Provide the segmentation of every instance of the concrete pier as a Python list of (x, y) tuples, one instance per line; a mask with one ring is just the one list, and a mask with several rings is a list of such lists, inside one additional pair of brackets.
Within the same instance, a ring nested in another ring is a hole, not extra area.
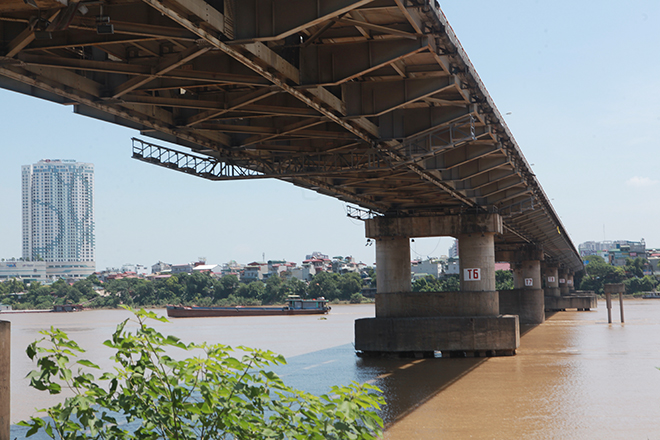
[(393, 237), (381, 237), (375, 238), (376, 244), (376, 258), (378, 270), (377, 271), (377, 291), (380, 293), (388, 293), (406, 291), (411, 290), (410, 273), (410, 249), (409, 238), (405, 236), (397, 236)]
[(481, 232), (483, 233), (459, 234), (458, 239), (461, 290), (475, 292), (491, 292), (496, 290), (495, 277), (495, 261), (494, 232)]
[(556, 263), (549, 262), (544, 264), (543, 270), (545, 286), (544, 293), (546, 297), (560, 297), (561, 295), (559, 286), (559, 282), (558, 267)]
[(571, 271), (569, 271), (566, 276), (566, 282), (568, 289), (568, 294), (574, 293), (576, 290), (576, 288), (574, 284), (574, 273)]
[[(546, 285), (544, 302), (546, 311), (564, 311), (568, 309), (575, 309), (579, 311), (587, 311), (597, 308), (597, 298), (592, 292), (586, 293), (576, 293), (574, 286), (574, 273), (563, 268), (558, 268), (550, 265), (545, 269), (546, 281)], [(558, 276), (557, 280), (558, 287), (552, 286), (550, 279), (554, 276), (556, 270)]]
[[(517, 316), (500, 315), (499, 297), (495, 287), (495, 272), (494, 235), (502, 232), (501, 218), (496, 214), (469, 214), (465, 215), (422, 217), (379, 217), (366, 221), (366, 236), (376, 240), (377, 277), (376, 318), (355, 320), (355, 349), (366, 355), (392, 354), (417, 357), (430, 356), (439, 350), (445, 356), (482, 356), (513, 355), (519, 344), (519, 322)], [(411, 292), (409, 237), (451, 236), (459, 238), (461, 292)], [(387, 272), (381, 279), (381, 271)]]
[(10, 440), (10, 418), (11, 414), (10, 395), (11, 384), (10, 379), (11, 327), (11, 323), (7, 321), (0, 321), (0, 440)]
[(575, 309), (579, 311), (587, 311), (597, 308), (597, 297), (593, 294), (587, 294), (583, 295), (572, 295), (560, 297), (545, 297), (545, 311), (564, 311), (568, 309)]
[(559, 285), (560, 295), (563, 296), (567, 296), (569, 293), (569, 287), (567, 281), (568, 274), (567, 270), (562, 268), (558, 271), (559, 279)]
[(545, 322), (545, 313), (544, 292), (542, 288), (541, 262), (544, 258), (542, 249), (532, 246), (526, 246), (514, 251), (506, 251), (498, 252), (497, 257), (498, 261), (509, 261), (513, 270), (514, 289), (499, 291), (500, 313), (505, 314), (518, 315), (521, 324), (539, 324)]

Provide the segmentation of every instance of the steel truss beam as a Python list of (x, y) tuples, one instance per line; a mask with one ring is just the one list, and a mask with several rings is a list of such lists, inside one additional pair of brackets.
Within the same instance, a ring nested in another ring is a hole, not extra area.
[[(469, 117), (463, 121), (429, 134), (428, 138), (440, 142), (419, 142), (421, 139), (414, 139), (395, 148), (390, 151), (408, 159), (404, 162), (393, 160), (391, 154), (386, 154), (382, 149), (374, 148), (368, 144), (361, 144), (361, 148), (331, 153), (293, 153), (273, 152), (267, 156), (255, 154), (253, 158), (246, 156), (239, 158), (231, 157), (203, 158), (146, 142), (133, 137), (133, 157), (137, 159), (196, 175), (212, 180), (221, 180), (304, 177), (314, 176), (319, 177), (345, 176), (357, 173), (372, 175), (384, 172), (389, 173), (393, 170), (421, 160), (425, 158), (474, 139), (473, 117)], [(238, 131), (246, 129), (235, 126)]]

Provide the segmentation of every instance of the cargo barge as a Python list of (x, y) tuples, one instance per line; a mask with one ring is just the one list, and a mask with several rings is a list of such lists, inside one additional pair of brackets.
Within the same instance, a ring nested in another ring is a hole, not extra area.
[(296, 295), (291, 295), (287, 298), (286, 305), (282, 306), (246, 306), (224, 307), (181, 306), (167, 305), (167, 316), (173, 318), (198, 317), (225, 317), (248, 316), (302, 315), (326, 314), (332, 309), (328, 305), (328, 301), (323, 298), (313, 299), (302, 299)]

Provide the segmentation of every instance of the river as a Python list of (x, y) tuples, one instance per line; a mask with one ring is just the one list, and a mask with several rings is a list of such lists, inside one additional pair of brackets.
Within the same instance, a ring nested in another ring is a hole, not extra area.
[[(618, 304), (614, 303), (613, 324), (608, 324), (605, 305), (600, 301), (598, 310), (589, 312), (561, 312), (550, 315), (544, 325), (522, 328), (521, 345), (516, 356), (481, 359), (362, 359), (355, 356), (353, 349), (353, 320), (374, 315), (374, 305), (335, 306), (328, 316), (302, 316), (223, 318), (193, 318), (153, 324), (161, 332), (178, 336), (185, 342), (207, 342), (266, 348), (285, 355), (289, 365), (276, 369), (288, 384), (315, 393), (324, 393), (332, 384), (345, 384), (353, 380), (372, 383), (382, 388), (387, 404), (380, 413), (387, 424), (385, 439), (503, 439), (514, 438), (537, 439), (660, 439), (660, 371), (655, 367), (660, 367), (660, 300), (625, 300), (625, 324), (618, 323)], [(107, 367), (111, 351), (100, 344), (111, 335), (116, 324), (131, 315), (123, 309), (54, 314), (0, 315), (0, 319), (12, 321), (12, 423), (34, 414), (34, 408), (53, 404), (55, 398), (29, 388), (23, 376), (34, 367), (24, 353), (26, 345), (39, 336), (39, 331), (52, 325), (62, 329), (89, 351), (84, 356)], [(22, 431), (13, 425), (11, 438), (21, 437)]]

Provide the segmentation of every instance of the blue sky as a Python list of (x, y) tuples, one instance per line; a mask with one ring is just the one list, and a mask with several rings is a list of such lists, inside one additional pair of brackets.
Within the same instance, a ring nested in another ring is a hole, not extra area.
[(463, 1), (441, 3), (444, 12), (523, 151), (575, 244), (590, 240), (645, 239), (647, 246), (660, 247), (660, 230), (657, 226), (660, 210), (657, 195), (660, 188), (660, 143), (655, 133), (660, 127), (660, 30), (660, 3), (656, 1), (600, 2), (542, 1)]
[[(648, 246), (660, 247), (660, 230), (655, 221), (660, 215), (656, 194), (660, 188), (659, 148), (656, 132), (660, 127), (660, 1), (595, 2), (488, 1), (441, 2), (443, 10), (563, 222), (575, 245), (588, 240), (645, 239)], [(153, 264), (159, 260), (180, 264), (205, 256), (209, 262), (220, 263), (233, 259), (245, 263), (263, 258), (301, 261), (309, 252), (321, 251), (330, 255), (352, 255), (368, 264), (374, 263), (374, 247), (366, 247), (362, 222), (345, 217), (344, 203), (279, 181), (211, 182), (130, 159), (132, 138), (138, 132), (73, 114), (73, 109), (0, 89), (0, 125), (3, 156), (0, 165), (0, 258), (21, 257), (20, 166), (44, 159), (71, 159), (95, 163), (97, 268), (117, 267), (125, 263)], [(446, 254), (450, 238), (417, 240), (412, 246), (412, 257)]]

